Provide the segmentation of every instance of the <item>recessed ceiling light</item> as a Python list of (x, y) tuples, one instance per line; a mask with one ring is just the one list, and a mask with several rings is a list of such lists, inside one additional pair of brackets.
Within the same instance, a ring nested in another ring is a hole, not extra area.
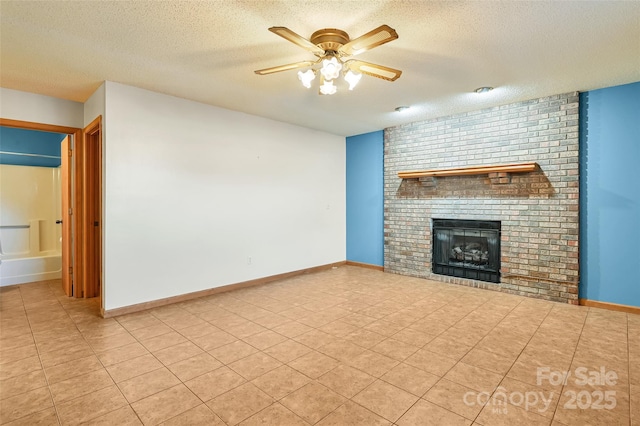
[(395, 108), (395, 111), (398, 112), (402, 112), (410, 108), (409, 106), (399, 106)]
[(474, 90), (477, 93), (486, 93), (491, 91), (495, 88), (487, 86), (486, 86), (482, 87), (480, 87)]

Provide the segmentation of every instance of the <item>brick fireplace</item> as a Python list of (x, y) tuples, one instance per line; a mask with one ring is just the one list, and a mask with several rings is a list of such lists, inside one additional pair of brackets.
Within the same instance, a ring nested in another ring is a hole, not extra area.
[[(578, 304), (578, 93), (568, 93), (467, 113), (393, 127), (385, 130), (384, 184), (385, 208), (385, 271), (562, 302)], [(434, 273), (433, 220), (442, 219), (500, 222), (500, 260), (499, 283)], [(446, 176), (423, 179), (398, 178), (398, 172), (413, 170), (433, 170), (519, 163), (538, 163), (537, 169), (525, 173)]]

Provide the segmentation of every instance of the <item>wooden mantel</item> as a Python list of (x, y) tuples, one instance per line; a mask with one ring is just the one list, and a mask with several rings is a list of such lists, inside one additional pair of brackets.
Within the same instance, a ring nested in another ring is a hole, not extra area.
[(507, 176), (511, 173), (523, 173), (535, 171), (539, 166), (536, 162), (500, 165), (474, 166), (458, 168), (439, 169), (435, 169), (416, 171), (408, 171), (398, 172), (398, 177), (404, 179), (416, 179), (430, 177), (458, 176), (467, 175), (475, 175), (488, 174), (497, 176), (492, 174), (504, 174), (499, 177)]

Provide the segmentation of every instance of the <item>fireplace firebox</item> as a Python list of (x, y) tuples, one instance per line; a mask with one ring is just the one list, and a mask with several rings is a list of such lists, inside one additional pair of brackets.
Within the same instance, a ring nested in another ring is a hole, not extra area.
[(447, 219), (437, 219), (433, 219), (432, 271), (436, 274), (465, 278), (496, 283), (500, 283), (500, 241), (501, 223), (497, 221), (486, 221)]

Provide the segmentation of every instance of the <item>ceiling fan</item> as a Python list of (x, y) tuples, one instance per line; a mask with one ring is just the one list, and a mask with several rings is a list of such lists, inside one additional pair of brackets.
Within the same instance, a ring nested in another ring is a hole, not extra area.
[(363, 74), (389, 81), (394, 81), (400, 77), (402, 71), (393, 68), (354, 59), (343, 60), (348, 57), (354, 56), (399, 38), (397, 32), (387, 25), (382, 25), (377, 28), (361, 36), (351, 40), (345, 31), (331, 28), (318, 30), (311, 35), (310, 39), (305, 38), (285, 27), (270, 27), (270, 31), (299, 46), (313, 53), (318, 59), (314, 61), (309, 60), (262, 69), (254, 71), (256, 74), (263, 75), (302, 68), (308, 68), (306, 72), (298, 71), (298, 78), (306, 88), (310, 88), (312, 81), (319, 72), (321, 80), (319, 94), (335, 94), (337, 89), (333, 81), (340, 76), (341, 70), (351, 90), (356, 86)]

